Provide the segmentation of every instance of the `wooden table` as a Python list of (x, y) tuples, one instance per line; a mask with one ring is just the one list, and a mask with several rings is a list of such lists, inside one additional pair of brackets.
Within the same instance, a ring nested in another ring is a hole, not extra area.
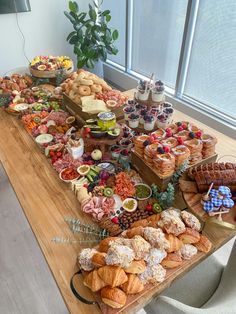
[[(46, 160), (46, 157), (42, 154), (34, 141), (25, 129), (22, 123), (15, 117), (1, 111), (0, 114), (0, 159), (21, 205), (55, 279), (70, 313), (101, 313), (100, 309), (96, 306), (85, 305), (76, 300), (71, 291), (69, 285), (70, 279), (73, 273), (77, 270), (76, 263), (76, 258), (80, 248), (80, 244), (57, 244), (51, 241), (52, 237), (59, 236), (66, 238), (77, 239), (69, 229), (64, 219), (65, 217), (70, 216), (76, 217), (86, 223), (92, 223), (89, 217), (83, 214), (79, 209), (79, 204), (75, 197), (66, 184), (60, 181), (57, 174)], [(175, 116), (175, 120), (191, 120), (211, 133), (215, 134), (219, 141), (217, 149), (220, 156), (228, 154), (236, 156), (236, 148), (235, 141), (195, 120), (190, 118), (184, 114), (176, 111)], [(167, 280), (154, 289), (148, 291), (146, 295), (132, 305), (126, 313), (133, 313), (138, 309), (142, 307), (149, 302), (154, 295), (158, 294), (170, 285), (173, 280), (189, 270), (207, 256), (204, 255), (194, 263), (179, 270), (177, 275), (169, 276)], [(225, 229), (220, 229), (211, 225), (205, 227), (205, 231), (211, 239), (215, 250), (231, 239), (236, 233)], [(88, 289), (84, 287), (81, 281), (77, 281), (78, 290), (88, 299), (93, 299), (93, 295)], [(129, 91), (125, 93), (132, 95)], [(181, 206), (179, 203), (175, 206)]]

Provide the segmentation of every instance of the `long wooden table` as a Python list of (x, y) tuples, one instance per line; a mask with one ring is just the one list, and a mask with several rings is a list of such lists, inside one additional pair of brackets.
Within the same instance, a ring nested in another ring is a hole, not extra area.
[[(76, 217), (86, 223), (92, 223), (91, 219), (79, 210), (79, 204), (75, 197), (66, 184), (59, 180), (58, 176), (39, 149), (37, 145), (25, 129), (20, 120), (2, 111), (0, 113), (0, 160), (5, 170), (32, 229), (59, 288), (70, 313), (101, 313), (100, 309), (94, 305), (86, 305), (78, 301), (73, 295), (69, 287), (70, 278), (77, 269), (76, 262), (76, 258), (81, 248), (78, 243), (70, 244), (58, 244), (51, 241), (55, 236), (59, 236), (76, 240), (77, 238), (70, 230), (64, 219), (68, 216)], [(217, 151), (219, 156), (230, 155), (236, 156), (236, 148), (235, 141), (228, 137), (191, 118), (180, 112), (175, 111), (175, 120), (188, 120), (194, 122), (204, 129), (215, 135), (218, 139)], [(164, 289), (169, 286), (174, 279), (183, 274), (181, 270), (177, 274), (171, 276), (163, 283), (149, 292), (137, 302), (134, 302), (129, 308), (125, 310), (125, 313), (133, 313), (138, 309), (142, 307), (150, 301), (154, 294), (158, 294)], [(206, 227), (205, 230), (213, 242), (214, 251), (232, 238), (236, 232), (218, 228), (211, 225)], [(93, 294), (78, 280), (76, 283), (78, 289), (87, 299), (93, 299)], [(194, 263), (184, 268), (184, 274), (207, 256), (204, 255)], [(132, 97), (132, 90), (126, 93)], [(228, 160), (231, 158), (225, 157), (221, 160)]]

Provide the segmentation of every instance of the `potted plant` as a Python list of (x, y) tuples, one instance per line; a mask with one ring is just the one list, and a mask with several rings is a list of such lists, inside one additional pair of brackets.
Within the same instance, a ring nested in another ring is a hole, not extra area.
[(108, 24), (111, 19), (110, 10), (101, 11), (100, 8), (102, 1), (98, 6), (93, 0), (93, 6), (90, 3), (88, 12), (79, 12), (79, 7), (76, 1), (69, 1), (69, 12), (64, 12), (65, 16), (69, 19), (73, 26), (74, 30), (68, 35), (67, 40), (71, 45), (74, 45), (74, 52), (77, 57), (77, 68), (87, 67), (100, 76), (103, 76), (102, 65), (102, 61), (106, 61), (107, 57), (107, 54), (117, 55), (118, 49), (114, 46), (114, 42), (118, 39), (118, 30), (109, 28)]

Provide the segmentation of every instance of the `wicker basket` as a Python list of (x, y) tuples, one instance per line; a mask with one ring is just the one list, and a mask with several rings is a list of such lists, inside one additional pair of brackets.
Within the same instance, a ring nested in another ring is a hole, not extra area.
[[(54, 78), (56, 77), (59, 70), (46, 71), (42, 71), (34, 69), (29, 66), (29, 70), (32, 75), (32, 76), (40, 78)], [(63, 73), (67, 76), (68, 76), (73, 72), (74, 68), (73, 63), (72, 66), (70, 68), (64, 69), (65, 72)]]

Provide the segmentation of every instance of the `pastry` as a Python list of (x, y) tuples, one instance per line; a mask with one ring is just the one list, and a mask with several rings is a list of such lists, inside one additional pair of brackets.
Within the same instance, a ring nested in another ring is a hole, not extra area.
[(128, 268), (124, 268), (125, 272), (128, 273), (135, 274), (139, 274), (145, 271), (146, 267), (146, 264), (144, 260), (134, 260), (134, 262), (133, 260)]
[(197, 231), (200, 231), (201, 229), (201, 224), (197, 217), (190, 213), (184, 210), (182, 211), (181, 212), (181, 217), (184, 222), (188, 227)]
[(180, 138), (183, 140), (181, 141), (186, 141), (189, 137), (189, 131), (187, 130), (183, 130), (175, 134), (175, 137)]
[(173, 148), (177, 146), (178, 144), (178, 142), (176, 138), (174, 137), (169, 137), (165, 139), (161, 142), (163, 146), (170, 146), (168, 147)]
[(142, 274), (138, 275), (139, 277), (139, 278), (143, 284), (150, 283), (156, 284), (164, 281), (166, 275), (166, 271), (159, 263), (158, 265), (154, 265), (146, 267), (146, 269)]
[(209, 239), (205, 236), (204, 235), (200, 235), (200, 240), (196, 243), (194, 245), (198, 250), (202, 252), (207, 253), (211, 250), (212, 246), (212, 244)]
[(134, 137), (133, 141), (134, 145), (134, 149), (137, 154), (141, 156), (145, 155), (144, 154), (144, 148), (145, 150), (144, 142), (147, 140), (149, 140), (149, 136), (147, 135), (142, 135)]
[(146, 227), (144, 229), (144, 237), (151, 245), (164, 250), (168, 249), (170, 245), (169, 244), (168, 240), (166, 239), (164, 234), (162, 230), (160, 228)]
[(139, 226), (140, 227), (135, 227), (127, 230), (126, 236), (129, 238), (132, 238), (136, 235), (143, 236), (143, 227)]
[(169, 253), (178, 251), (183, 246), (183, 242), (182, 241), (177, 238), (179, 237), (177, 237), (172, 234), (166, 234), (166, 237), (170, 244), (170, 248), (166, 251)]
[(143, 220), (139, 220), (131, 224), (131, 228), (140, 227), (138, 226), (144, 227), (148, 226), (148, 222), (149, 223), (147, 219), (141, 219)]
[(134, 274), (128, 274), (128, 281), (123, 284), (120, 286), (123, 291), (128, 294), (135, 294), (140, 292), (143, 291), (144, 287), (144, 286), (139, 277)]
[(200, 236), (199, 232), (195, 230), (190, 228), (186, 228), (185, 232), (179, 235), (179, 239), (185, 244), (189, 244), (196, 243), (200, 240)]
[(94, 249), (86, 248), (81, 251), (78, 257), (78, 261), (80, 268), (86, 271), (90, 271), (94, 269), (94, 266), (92, 262), (92, 258), (95, 253), (97, 253), (98, 252)]
[(201, 139), (202, 139), (203, 146), (202, 150), (202, 154), (203, 158), (207, 158), (215, 154), (215, 148), (217, 141), (216, 137), (207, 134), (203, 134)]
[(104, 266), (106, 265), (105, 260), (106, 253), (98, 252), (96, 253), (92, 256), (92, 263), (95, 267), (99, 267)]
[(165, 257), (161, 263), (161, 265), (165, 268), (175, 268), (181, 265), (182, 263), (182, 259), (178, 254), (174, 253), (169, 253), (166, 258)]
[(128, 246), (122, 245), (117, 245), (119, 244), (112, 246), (111, 245), (107, 252), (105, 259), (107, 265), (114, 265), (126, 268), (129, 267), (135, 256), (134, 251), (130, 248)]
[(149, 243), (142, 237), (138, 235), (136, 236), (134, 236), (131, 240), (132, 247), (135, 255), (134, 259), (135, 258), (136, 260), (140, 260), (144, 258), (149, 251), (150, 251), (151, 247), (150, 243)]
[(185, 160), (189, 159), (190, 155), (190, 151), (189, 150), (186, 146), (182, 145), (179, 145), (173, 148), (172, 149), (172, 153), (174, 154), (175, 158), (175, 164), (176, 168), (178, 168), (182, 165)]
[(120, 286), (121, 284), (125, 283), (128, 279), (128, 278), (124, 270), (120, 267), (116, 266), (107, 265), (98, 269), (98, 274), (101, 279), (108, 285), (112, 287)]
[(94, 292), (96, 292), (98, 291), (107, 285), (103, 280), (99, 277), (98, 272), (97, 270), (94, 270), (85, 276), (85, 277), (83, 281), (83, 284), (89, 288)]
[(151, 216), (147, 218), (147, 220), (149, 223), (152, 222), (156, 223), (156, 227), (157, 226), (157, 222), (160, 220), (161, 216), (160, 214), (153, 214), (155, 215), (151, 215)]
[(170, 176), (174, 173), (175, 167), (175, 158), (173, 154), (169, 153), (166, 153), (162, 154), (156, 154), (156, 156), (153, 160), (153, 168), (156, 173), (161, 177), (166, 177)]
[(183, 258), (181, 259), (187, 260), (191, 259), (194, 255), (196, 255), (198, 250), (197, 249), (196, 247), (190, 244), (184, 244), (181, 248), (177, 253)]
[(184, 143), (189, 150), (190, 152), (190, 159), (189, 157), (190, 165), (193, 164), (194, 164), (202, 160), (202, 146), (203, 148), (202, 142), (201, 140), (194, 138), (195, 139), (187, 140)]
[(126, 304), (127, 298), (126, 294), (121, 290), (122, 289), (117, 288), (106, 287), (101, 290), (101, 298), (103, 302), (104, 303), (111, 307), (116, 309), (121, 308)]
[(160, 128), (158, 128), (158, 129), (150, 134), (153, 136), (158, 140), (164, 139), (166, 135), (166, 133), (164, 129)]
[(145, 260), (147, 263), (147, 265), (151, 266), (160, 264), (161, 262), (167, 255), (166, 251), (155, 248), (152, 248), (147, 255), (146, 254)]
[(109, 237), (104, 239), (99, 243), (99, 251), (102, 252), (107, 253), (107, 252), (109, 248), (110, 243), (115, 240), (120, 238), (116, 237)]
[(185, 232), (186, 228), (184, 224), (180, 218), (169, 215), (164, 216), (164, 214), (160, 221), (158, 221), (158, 225), (165, 230), (168, 234), (172, 234), (176, 236), (180, 235), (181, 233)]

